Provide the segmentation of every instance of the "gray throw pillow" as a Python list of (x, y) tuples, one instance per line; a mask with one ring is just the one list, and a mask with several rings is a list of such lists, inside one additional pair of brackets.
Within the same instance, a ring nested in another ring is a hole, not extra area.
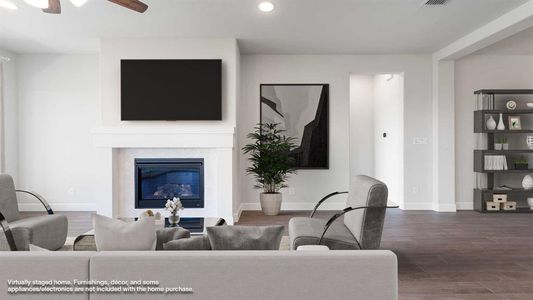
[(188, 238), (184, 238), (176, 240), (169, 241), (163, 245), (164, 250), (182, 250), (186, 251), (205, 250), (211, 250), (211, 249), (208, 237), (204, 235), (205, 236), (195, 236)]
[(142, 218), (135, 222), (126, 222), (119, 220), (95, 214), (97, 215), (93, 215), (94, 234), (97, 251), (144, 251), (155, 250), (156, 246), (156, 231), (154, 218)]
[(29, 251), (32, 252), (50, 252), (50, 250), (34, 245), (33, 244), (29, 244)]
[(166, 228), (157, 230), (157, 239), (156, 250), (164, 250), (164, 244), (168, 242), (173, 240), (185, 238), (189, 238), (190, 236), (190, 231), (184, 228), (180, 227), (168, 227), (170, 228)]
[(216, 226), (206, 228), (211, 248), (214, 250), (279, 250), (280, 244), (282, 237), (284, 226)]

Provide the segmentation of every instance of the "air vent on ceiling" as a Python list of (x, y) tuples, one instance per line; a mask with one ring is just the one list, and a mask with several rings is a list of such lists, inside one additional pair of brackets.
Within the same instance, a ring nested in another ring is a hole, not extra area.
[(424, 4), (427, 5), (444, 5), (449, 1), (447, 0), (429, 0)]

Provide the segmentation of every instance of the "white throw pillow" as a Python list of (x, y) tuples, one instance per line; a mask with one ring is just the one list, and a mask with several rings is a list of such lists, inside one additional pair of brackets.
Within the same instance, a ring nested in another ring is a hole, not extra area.
[(151, 251), (156, 249), (156, 231), (154, 218), (142, 218), (135, 222), (125, 222), (120, 220), (109, 218), (105, 216), (95, 214), (93, 217), (93, 221), (95, 240), (97, 251)]

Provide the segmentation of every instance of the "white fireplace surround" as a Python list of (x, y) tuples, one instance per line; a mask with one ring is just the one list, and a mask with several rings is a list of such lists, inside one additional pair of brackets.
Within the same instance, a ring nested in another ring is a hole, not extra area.
[[(103, 187), (97, 197), (98, 201), (97, 205), (98, 213), (114, 217), (127, 217), (138, 216), (145, 209), (135, 209), (134, 198), (134, 158), (204, 158), (205, 207), (201, 209), (186, 209), (179, 214), (184, 216), (223, 217), (228, 223), (233, 224), (233, 171), (234, 165), (233, 161), (235, 146), (235, 131), (234, 127), (226, 128), (215, 128), (209, 127), (192, 129), (125, 127), (101, 127), (93, 130), (94, 143), (101, 155), (101, 165), (99, 169), (103, 171), (100, 179)], [(161, 209), (153, 209), (160, 212), (164, 215), (168, 213)]]

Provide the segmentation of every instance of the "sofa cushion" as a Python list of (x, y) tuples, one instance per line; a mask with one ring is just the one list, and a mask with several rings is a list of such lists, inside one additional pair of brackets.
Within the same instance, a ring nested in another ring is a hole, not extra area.
[(207, 233), (212, 250), (279, 250), (281, 240), (284, 228), (284, 226), (216, 226), (207, 228)]
[[(291, 249), (294, 250), (303, 245), (317, 245), (324, 230), (327, 219), (297, 217), (291, 219), (289, 222), (289, 232)], [(331, 225), (324, 237), (322, 244), (333, 250), (353, 250), (358, 249), (355, 239), (348, 228), (339, 220)]]
[(163, 245), (164, 250), (187, 250), (191, 251), (196, 250), (211, 250), (210, 242), (207, 236), (203, 235), (204, 236), (196, 236), (188, 238), (184, 238), (171, 241), (168, 242)]
[(135, 222), (126, 222), (95, 214), (93, 217), (93, 221), (96, 247), (98, 251), (117, 251), (122, 250), (139, 251), (143, 251), (155, 250), (156, 246), (156, 235), (155, 222), (154, 218), (142, 218)]
[(167, 228), (164, 228), (157, 230), (156, 235), (157, 233), (157, 239), (156, 250), (164, 250), (164, 244), (170, 241), (179, 239), (188, 238), (190, 237), (190, 231), (184, 228), (180, 227), (171, 227)]
[[(13, 234), (18, 250), (28, 250), (28, 244), (30, 243), (49, 250), (56, 250), (62, 247), (66, 240), (68, 228), (68, 221), (66, 216), (62, 215), (43, 215), (29, 218), (20, 219), (10, 223), (9, 224)], [(27, 239), (22, 246), (22, 240), (28, 238)], [(25, 238), (21, 238), (23, 235)]]

